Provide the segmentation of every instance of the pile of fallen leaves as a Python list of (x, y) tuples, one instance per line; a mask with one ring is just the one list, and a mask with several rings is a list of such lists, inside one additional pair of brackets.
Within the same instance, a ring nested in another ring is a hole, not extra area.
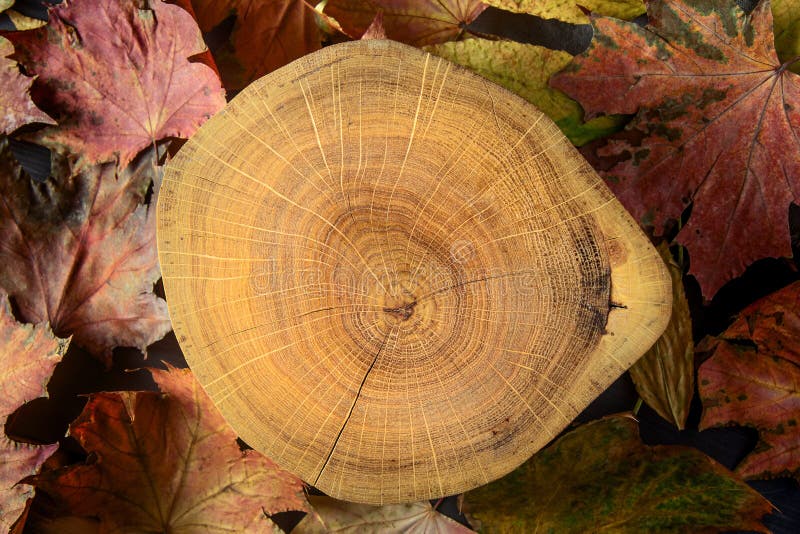
[[(747, 306), (720, 336), (706, 336), (694, 350), (691, 313), (682, 282), (691, 280), (708, 300), (760, 258), (792, 256), (788, 212), (800, 191), (800, 0), (763, 0), (746, 11), (734, 0), (331, 0), (314, 6), (304, 0), (67, 0), (44, 11), (32, 0), (0, 0), (0, 291), (0, 529), (4, 532), (257, 532), (277, 530), (281, 511), (306, 513), (294, 532), (358, 531), (468, 532), (469, 528), (438, 512), (439, 502), (377, 507), (342, 502), (314, 494), (299, 480), (240, 443), (186, 368), (150, 369), (157, 391), (94, 392), (59, 443), (37, 443), (16, 432), (27, 402), (47, 395), (48, 382), (70, 346), (83, 348), (108, 367), (118, 346), (145, 349), (171, 331), (165, 303), (154, 288), (158, 280), (154, 216), (163, 163), (235, 92), (261, 76), (327, 44), (374, 34), (415, 45), (472, 69), (537, 105), (579, 146), (618, 197), (660, 246), (675, 283), (673, 317), (666, 333), (630, 372), (641, 398), (666, 420), (683, 429), (696, 388), (704, 406), (699, 428), (733, 424), (756, 428), (759, 442), (732, 473), (694, 448), (643, 444), (632, 414), (609, 417), (574, 428), (505, 478), (466, 494), (463, 505), (474, 529), (528, 532), (758, 530), (772, 506), (742, 479), (800, 476), (800, 281)], [(472, 29), (481, 16), (502, 10), (576, 25), (592, 24), (593, 36), (587, 50), (575, 57), (564, 51), (513, 41)], [(42, 176), (22, 165), (24, 152), (38, 146), (50, 152), (50, 167)], [(68, 454), (70, 442), (82, 455)]]

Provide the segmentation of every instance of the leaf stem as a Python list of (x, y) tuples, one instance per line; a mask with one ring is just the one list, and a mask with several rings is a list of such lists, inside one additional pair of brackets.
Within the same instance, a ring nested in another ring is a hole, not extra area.
[(794, 64), (800, 61), (800, 55), (797, 56), (785, 62), (778, 67), (777, 72), (779, 74), (781, 74)]
[(632, 411), (633, 415), (638, 415), (638, 413), (642, 405), (643, 401), (644, 400), (640, 397), (639, 397), (636, 402)]

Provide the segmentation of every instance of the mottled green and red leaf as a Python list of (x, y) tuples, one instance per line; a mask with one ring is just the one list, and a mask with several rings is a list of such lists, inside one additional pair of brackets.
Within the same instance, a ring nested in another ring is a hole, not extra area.
[(632, 417), (614, 416), (586, 424), (566, 434), (513, 472), (494, 482), (466, 493), (464, 507), (468, 517), (478, 520), (487, 532), (715, 532), (740, 529), (766, 532), (760, 518), (773, 508), (765, 499), (726, 469), (696, 449), (680, 446), (647, 446), (640, 441), (637, 422)]
[(699, 369), (699, 389), (704, 408), (701, 427), (735, 424), (755, 427), (759, 433), (759, 441), (755, 450), (746, 457), (736, 470), (745, 477), (758, 478), (788, 475), (800, 476), (800, 344), (800, 281), (760, 300), (743, 310), (735, 322), (718, 338), (707, 338), (703, 343), (703, 349), (711, 351), (712, 355)]
[(595, 37), (589, 49), (551, 83), (579, 101), (589, 116), (608, 113), (637, 114), (624, 132), (613, 137), (598, 152), (607, 160), (602, 173), (623, 204), (644, 224), (653, 225), (659, 234), (670, 219), (678, 219), (691, 204), (691, 215), (676, 237), (687, 248), (691, 258), (691, 273), (697, 277), (705, 296), (711, 298), (724, 283), (743, 272), (748, 264), (760, 258), (792, 255), (787, 220), (789, 203), (800, 199), (800, 77), (779, 61), (774, 50), (770, 4), (764, 0), (750, 15), (728, 0), (649, 0), (647, 4), (649, 24), (645, 27), (609, 18), (594, 18)]

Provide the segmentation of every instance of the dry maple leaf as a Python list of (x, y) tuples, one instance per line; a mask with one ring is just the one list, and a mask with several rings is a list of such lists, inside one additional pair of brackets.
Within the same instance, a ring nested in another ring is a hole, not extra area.
[(17, 47), (17, 56), (28, 72), (38, 75), (34, 88), (34, 96), (42, 107), (58, 118), (60, 125), (40, 132), (32, 138), (59, 151), (69, 150), (89, 163), (118, 159), (122, 168), (142, 149), (165, 137), (188, 138), (205, 120), (225, 106), (224, 92), (215, 73), (204, 64), (190, 62), (187, 58), (203, 52), (205, 48), (197, 25), (188, 13), (179, 7), (156, 0), (148, 2), (149, 8), (139, 9), (135, 0), (72, 0), (50, 8), (50, 24), (35, 30), (7, 34)]
[(0, 532), (7, 532), (23, 511), (27, 501), (33, 494), (33, 489), (29, 486), (18, 484), (21, 480), (36, 473), (43, 462), (56, 448), (57, 444), (41, 446), (11, 441), (4, 430), (8, 418), (15, 410), (28, 401), (46, 395), (46, 386), (56, 365), (66, 351), (68, 341), (55, 337), (46, 324), (32, 325), (18, 323), (13, 316), (7, 296), (0, 290)]
[(160, 184), (160, 169), (156, 168), (155, 149), (148, 149), (121, 173), (114, 164), (86, 167), (75, 173), (61, 160), (56, 160), (57, 177), (35, 184), (15, 163), (5, 141), (0, 141), (0, 245), (4, 257), (0, 265), (0, 285), (12, 298), (24, 320), (35, 323), (48, 321), (56, 334), (65, 337), (73, 334), (74, 340), (110, 362), (111, 350), (117, 346), (145, 347), (164, 336), (171, 329), (165, 302), (151, 292), (160, 275), (155, 247), (155, 195), (150, 205), (143, 204), (149, 187)]
[(188, 370), (171, 369), (151, 371), (162, 392), (129, 392), (92, 394), (82, 413), (70, 427), (70, 433), (94, 459), (87, 463), (44, 473), (33, 479), (34, 484), (45, 491), (75, 516), (94, 516), (100, 519), (100, 532), (168, 532), (173, 534), (205, 532), (271, 532), (280, 530), (265, 515), (291, 510), (308, 511), (300, 480), (280, 469), (267, 458), (253, 451), (241, 451), (233, 432)]
[(725, 0), (654, 0), (647, 2), (650, 24), (644, 28), (611, 18), (594, 19), (595, 37), (589, 50), (551, 83), (580, 101), (588, 113), (638, 113), (626, 131), (609, 142), (600, 154), (616, 158), (613, 167), (603, 173), (612, 189), (634, 215), (660, 232), (668, 219), (678, 219), (687, 206), (693, 205), (691, 216), (676, 238), (691, 252), (691, 271), (697, 278), (706, 297), (711, 298), (724, 283), (743, 272), (748, 264), (763, 257), (792, 255), (787, 220), (789, 203), (800, 199), (800, 77), (779, 62), (773, 46), (772, 19), (769, 3), (764, 1), (748, 16), (733, 2)]
[(292, 532), (296, 534), (320, 534), (334, 532), (355, 534), (361, 532), (401, 533), (414, 534), (466, 534), (474, 532), (450, 518), (436, 511), (429, 501), (423, 502), (377, 506), (347, 502), (324, 496), (309, 496), (309, 500), (314, 512), (306, 517)]
[(759, 429), (759, 443), (736, 469), (742, 476), (754, 478), (789, 475), (800, 476), (800, 345), (800, 281), (756, 302), (742, 311), (738, 319), (718, 339), (708, 338), (703, 342), (704, 348), (712, 350), (713, 354), (699, 369), (699, 389), (704, 407), (701, 428), (729, 424), (749, 425)]
[(24, 124), (35, 122), (54, 124), (53, 120), (46, 114), (36, 107), (29, 96), (29, 89), (34, 80), (23, 76), (19, 70), (16, 62), (8, 58), (14, 51), (12, 43), (0, 35), (0, 134), (6, 134), (12, 132)]
[(379, 11), (383, 12), (383, 26), (388, 38), (416, 46), (422, 46), (440, 43), (455, 39), (464, 32), (464, 27), (473, 21), (488, 7), (478, 0), (329, 0), (324, 11), (338, 21), (345, 32), (352, 37), (358, 38), (366, 31)]
[(298, 58), (321, 48), (321, 35), (313, 10), (305, 0), (189, 0), (201, 29), (207, 33), (230, 17), (235, 17), (232, 31), (228, 42), (214, 49), (213, 53), (227, 89), (241, 89), (252, 81)]
[(483, 0), (486, 4), (514, 12), (531, 14), (546, 19), (556, 19), (575, 24), (587, 24), (589, 19), (584, 10), (594, 13), (615, 17), (621, 19), (630, 20), (644, 13), (645, 9), (642, 0)]

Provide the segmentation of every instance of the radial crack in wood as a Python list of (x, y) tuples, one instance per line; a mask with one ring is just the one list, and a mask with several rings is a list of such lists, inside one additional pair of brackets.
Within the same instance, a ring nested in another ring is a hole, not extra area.
[(247, 443), (334, 497), (373, 504), (420, 501), (463, 492), (504, 475), (550, 441), (590, 402), (650, 347), (664, 329), (670, 313), (670, 282), (662, 261), (629, 215), (551, 121), (530, 104), (462, 68), (408, 46), (371, 39), (327, 47), (253, 82), (198, 131), (167, 166), (158, 206), (158, 248), (172, 323), (191, 368), (229, 422)]
[(365, 373), (347, 416), (343, 423), (327, 457), (319, 473), (315, 479), (314, 484), (318, 482), (321, 475), (327, 465), (330, 458), (335, 450), (344, 429), (349, 421), (356, 404), (360, 396), (362, 390), (366, 382), (370, 372), (373, 368), (385, 346), (386, 342), (391, 334), (390, 332), (377, 352), (370, 366)]

